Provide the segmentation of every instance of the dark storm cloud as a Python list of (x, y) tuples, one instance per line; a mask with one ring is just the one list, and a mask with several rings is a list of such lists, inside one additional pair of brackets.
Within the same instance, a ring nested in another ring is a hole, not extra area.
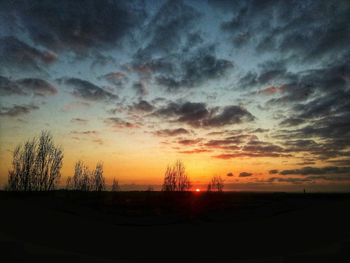
[(252, 173), (246, 172), (241, 172), (239, 175), (239, 177), (248, 177), (254, 175)]
[(29, 45), (14, 37), (10, 36), (0, 38), (0, 73), (11, 73), (16, 72), (19, 70), (30, 72), (39, 72), (43, 71), (44, 67), (56, 60), (56, 56), (54, 53), (46, 51), (42, 51)]
[(143, 100), (138, 101), (140, 102), (135, 103), (131, 106), (130, 107), (129, 106), (130, 110), (141, 112), (150, 112), (154, 110), (154, 106), (147, 101)]
[(333, 174), (346, 174), (350, 172), (350, 167), (341, 167), (333, 166), (329, 166), (327, 167), (320, 167), (322, 168), (316, 167), (304, 167), (300, 169), (284, 170), (280, 171), (280, 174), (283, 175), (314, 175)]
[(72, 88), (72, 93), (75, 97), (80, 98), (91, 101), (105, 101), (114, 100), (118, 98), (118, 96), (109, 92), (90, 82), (82, 79), (76, 78), (60, 78), (62, 79), (58, 79), (58, 82), (66, 85)]
[(239, 106), (228, 106), (221, 108), (210, 108), (204, 103), (197, 103), (189, 102), (179, 103), (171, 102), (165, 106), (158, 109), (153, 115), (165, 119), (169, 119), (176, 122), (182, 122), (194, 127), (219, 127), (223, 126), (228, 125), (238, 124), (246, 122), (250, 122), (254, 120), (254, 116), (245, 109)]
[(153, 134), (157, 135), (158, 136), (165, 137), (172, 136), (185, 135), (190, 134), (190, 131), (187, 130), (183, 128), (177, 128), (175, 129), (166, 129), (154, 131)]
[(151, 20), (145, 30), (145, 39), (149, 39), (145, 47), (139, 49), (136, 55), (136, 58), (141, 59), (148, 59), (153, 55), (165, 55), (179, 48), (187, 35), (189, 30), (194, 24), (195, 19), (200, 16), (199, 12), (189, 5), (182, 1), (173, 1), (169, 0), (163, 4)]
[(39, 109), (39, 107), (35, 105), (14, 105), (10, 107), (0, 107), (0, 116), (7, 117), (16, 117), (22, 115), (28, 114), (35, 110)]
[(48, 82), (42, 79), (34, 78), (25, 78), (16, 80), (12, 80), (6, 77), (0, 76), (0, 95), (4, 96), (17, 95), (26, 95), (47, 96), (54, 95), (57, 93), (57, 89), (52, 85)]
[(20, 22), (23, 29), (27, 31), (31, 39), (37, 43), (53, 50), (61, 50), (65, 49), (72, 50), (78, 53), (83, 52), (90, 48), (97, 47), (110, 47), (119, 40), (127, 33), (138, 23), (142, 20), (145, 15), (141, 5), (137, 6), (132, 2), (112, 1), (101, 2), (97, 0), (81, 1), (72, 1), (68, 0), (58, 1), (44, 1), (34, 0), (32, 1), (16, 1), (2, 6), (8, 13), (14, 13)]

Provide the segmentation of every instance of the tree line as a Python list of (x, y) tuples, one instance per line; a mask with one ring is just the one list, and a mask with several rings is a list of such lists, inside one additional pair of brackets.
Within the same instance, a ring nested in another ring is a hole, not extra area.
[[(10, 191), (48, 191), (57, 189), (61, 175), (61, 170), (63, 163), (63, 149), (59, 146), (55, 145), (52, 134), (47, 131), (42, 131), (38, 138), (34, 138), (16, 146), (13, 152), (12, 167), (8, 174), (8, 182), (6, 189)], [(106, 191), (106, 186), (105, 179), (103, 173), (103, 162), (97, 162), (95, 169), (91, 170), (83, 161), (76, 161), (74, 168), (74, 175), (67, 178), (66, 187), (67, 190), (83, 191)], [(189, 191), (192, 186), (190, 179), (186, 172), (185, 166), (182, 161), (178, 160), (174, 164), (167, 167), (164, 176), (162, 191), (169, 192), (176, 192)], [(219, 176), (214, 176), (209, 183), (207, 189), (208, 192), (215, 191), (222, 192), (224, 186), (223, 179)], [(114, 178), (112, 184), (111, 191), (120, 191), (119, 181)], [(154, 189), (150, 187), (146, 191), (151, 191)]]

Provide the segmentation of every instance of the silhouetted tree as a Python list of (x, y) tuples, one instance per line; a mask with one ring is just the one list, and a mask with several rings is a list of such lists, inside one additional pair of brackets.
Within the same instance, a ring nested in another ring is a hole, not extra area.
[(222, 192), (224, 187), (224, 180), (220, 177), (222, 176), (213, 176), (209, 184), (208, 183), (208, 188), (207, 190), (208, 192), (213, 191)]
[(95, 191), (101, 191), (105, 190), (105, 180), (103, 176), (103, 164), (100, 162), (98, 162), (95, 169), (92, 174), (93, 175), (92, 182), (92, 190)]
[(111, 191), (116, 192), (120, 190), (119, 183), (119, 181), (114, 178), (113, 181)]
[(62, 149), (54, 144), (52, 135), (47, 131), (42, 131), (40, 136), (38, 139), (34, 137), (33, 139), (27, 141), (22, 145), (18, 145), (15, 149), (13, 153), (12, 168), (9, 172), (7, 189), (14, 191), (46, 191), (55, 189), (59, 181), (61, 175), (60, 172), (63, 160), (63, 153)]
[(166, 170), (164, 178), (164, 181), (162, 189), (164, 191), (185, 191), (191, 188), (191, 183), (185, 171), (185, 167), (183, 163), (180, 160), (176, 161), (174, 165), (169, 165)]
[(209, 183), (207, 187), (207, 192), (211, 192), (211, 187), (212, 189), (211, 184), (212, 183)]
[(73, 190), (84, 191), (100, 191), (105, 190), (105, 180), (103, 176), (103, 166), (101, 162), (97, 163), (95, 170), (91, 171), (89, 169), (84, 163), (83, 161), (77, 161), (75, 165), (73, 177), (67, 177), (67, 189)]

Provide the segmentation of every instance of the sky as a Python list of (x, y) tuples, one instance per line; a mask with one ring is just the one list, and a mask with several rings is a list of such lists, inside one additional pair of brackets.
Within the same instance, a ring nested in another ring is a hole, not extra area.
[(102, 1), (96, 0), (28, 1), (4, 0), (0, 5), (0, 185), (6, 184), (8, 171), (11, 167), (12, 154), (15, 146), (47, 130), (51, 132), (55, 141), (64, 151), (61, 184), (64, 185), (67, 177), (72, 175), (75, 162), (82, 159), (91, 169), (102, 160), (107, 184), (116, 178), (125, 189), (138, 189), (150, 185), (161, 186), (166, 167), (179, 159), (183, 162), (194, 187), (204, 188), (212, 176), (218, 175), (225, 179), (225, 190), (286, 191), (350, 191), (350, 1), (224, 1), (157, 1)]

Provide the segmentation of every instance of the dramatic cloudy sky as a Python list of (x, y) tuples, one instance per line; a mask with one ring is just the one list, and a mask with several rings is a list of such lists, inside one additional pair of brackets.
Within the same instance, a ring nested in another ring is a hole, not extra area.
[(23, 1), (9, 0), (0, 2), (0, 184), (5, 184), (14, 146), (38, 134), (43, 130), (51, 130), (57, 144), (63, 146), (65, 155), (61, 181), (72, 174), (75, 160), (83, 160), (91, 167), (99, 160), (103, 161), (108, 184), (114, 176), (124, 185), (160, 185), (166, 165), (178, 159), (184, 162), (194, 185), (201, 187), (214, 175), (221, 175), (225, 180), (227, 190), (300, 190), (304, 188), (318, 190), (350, 190), (350, 1), (159, 1), (69, 1)]

